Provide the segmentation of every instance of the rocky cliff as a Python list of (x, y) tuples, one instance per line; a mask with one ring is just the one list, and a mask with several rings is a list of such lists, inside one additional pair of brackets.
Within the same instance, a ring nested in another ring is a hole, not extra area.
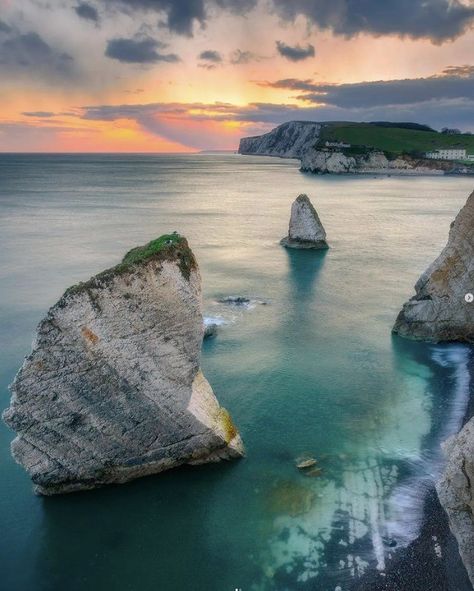
[(316, 211), (307, 195), (301, 193), (292, 204), (288, 236), (284, 237), (280, 243), (284, 246), (291, 248), (304, 249), (327, 249), (326, 234), (325, 230)]
[(200, 353), (203, 334), (200, 277), (196, 261), (185, 239), (173, 233), (130, 251), (119, 265), (67, 290), (39, 325), (32, 353), (28, 356), (13, 382), (11, 406), (4, 412), (4, 420), (18, 434), (12, 445), (12, 455), (29, 472), (37, 493), (52, 494), (91, 488), (109, 483), (120, 483), (186, 463), (195, 464), (237, 457), (244, 453), (241, 439), (228, 414), (218, 403), (210, 386), (200, 370)]
[(294, 121), (282, 124), (268, 133), (258, 136), (240, 139), (239, 153), (249, 155), (265, 155), (301, 159), (301, 171), (323, 174), (329, 173), (336, 174), (352, 173), (375, 174), (443, 174), (447, 173), (466, 174), (473, 174), (472, 168), (446, 161), (423, 158), (415, 158), (407, 154), (392, 156), (382, 151), (368, 147), (361, 150), (332, 147), (325, 147), (325, 143), (321, 138), (325, 129), (332, 124), (324, 123)]
[(445, 161), (437, 161), (425, 159), (415, 159), (406, 155), (390, 158), (383, 152), (375, 150), (369, 150), (365, 153), (359, 154), (346, 153), (340, 150), (310, 148), (301, 155), (301, 171), (323, 174), (329, 173), (336, 174), (350, 173), (375, 174), (385, 173), (402, 174), (441, 174), (452, 171), (452, 163)]
[(473, 488), (474, 478), (474, 417), (464, 427), (459, 434), (448, 439), (443, 446), (447, 461), (444, 473), (437, 485), (438, 496), (449, 517), (450, 528), (456, 537), (461, 557), (474, 587), (474, 492)]
[(249, 154), (275, 156), (287, 158), (301, 158), (308, 148), (314, 146), (319, 138), (320, 132), (322, 125), (318, 123), (293, 121), (283, 124), (266, 134), (259, 136), (244, 138), (240, 139), (239, 153), (244, 154)]
[(474, 293), (474, 191), (451, 225), (448, 242), (441, 254), (421, 276), (415, 286), (415, 295), (406, 303), (398, 316), (393, 330), (402, 336), (417, 339), (437, 342), (444, 341), (455, 341), (474, 342), (474, 302), (470, 301), (469, 294)]

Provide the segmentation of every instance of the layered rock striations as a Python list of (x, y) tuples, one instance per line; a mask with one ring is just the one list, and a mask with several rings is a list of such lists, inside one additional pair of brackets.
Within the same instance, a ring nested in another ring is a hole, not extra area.
[(288, 236), (284, 237), (280, 243), (284, 246), (291, 248), (306, 249), (327, 249), (326, 233), (317, 213), (310, 200), (306, 194), (300, 194), (292, 205)]
[(301, 158), (308, 148), (316, 143), (319, 138), (322, 125), (318, 123), (299, 121), (295, 121), (282, 124), (270, 132), (259, 136), (243, 138), (240, 140), (239, 153), (244, 154), (249, 154), (275, 156), (286, 158)]
[(447, 461), (443, 476), (436, 486), (440, 501), (447, 513), (449, 518), (450, 528), (456, 537), (461, 557), (474, 587), (474, 491), (473, 487), (474, 481), (474, 417), (464, 427), (459, 434), (448, 439), (443, 446)]
[(471, 293), (474, 293), (474, 191), (451, 225), (448, 242), (441, 254), (421, 276), (415, 286), (415, 294), (403, 307), (397, 318), (393, 331), (405, 337), (435, 342), (450, 341), (474, 342), (474, 302), (469, 301)]
[(119, 265), (67, 290), (39, 325), (32, 353), (28, 356), (13, 382), (11, 406), (4, 412), (4, 420), (18, 434), (12, 445), (12, 455), (29, 472), (37, 493), (52, 494), (92, 488), (109, 483), (120, 483), (187, 463), (195, 464), (237, 457), (243, 454), (242, 441), (226, 410), (220, 407), (210, 386), (200, 370), (200, 355), (203, 333), (200, 277), (196, 261), (185, 239), (173, 233), (130, 251)]

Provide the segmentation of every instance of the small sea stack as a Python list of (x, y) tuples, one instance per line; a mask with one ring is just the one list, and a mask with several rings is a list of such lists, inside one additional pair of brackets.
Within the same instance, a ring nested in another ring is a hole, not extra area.
[(175, 233), (163, 236), (143, 246), (131, 250), (118, 265), (68, 289), (40, 323), (32, 353), (28, 356), (13, 382), (11, 406), (3, 415), (5, 422), (18, 434), (12, 445), (12, 455), (29, 473), (37, 493), (48, 495), (93, 488), (110, 483), (119, 483), (186, 464), (197, 464), (238, 457), (244, 454), (242, 440), (227, 411), (221, 407), (200, 368), (200, 356), (204, 329), (201, 307), (201, 279), (195, 258), (185, 238)]
[(434, 342), (455, 341), (474, 343), (474, 191), (451, 225), (447, 245), (438, 257), (419, 278), (415, 286), (415, 295), (402, 307), (392, 331), (404, 337)]
[(288, 235), (281, 240), (280, 244), (288, 248), (303, 249), (329, 249), (326, 239), (326, 233), (317, 213), (310, 200), (306, 194), (300, 194), (292, 204)]

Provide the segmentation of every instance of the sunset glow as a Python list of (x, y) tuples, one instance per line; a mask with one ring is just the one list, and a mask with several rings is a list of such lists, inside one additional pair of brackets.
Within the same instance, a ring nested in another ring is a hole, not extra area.
[[(335, 6), (325, 18), (322, 10), (309, 10), (311, 3), (270, 1), (222, 2), (202, 1), (202, 17), (195, 17), (181, 1), (172, 8), (165, 1), (98, 0), (94, 2), (65, 1), (53, 9), (32, 0), (1, 1), (0, 58), (2, 110), (0, 118), (0, 151), (126, 151), (175, 152), (208, 149), (236, 149), (241, 135), (258, 134), (290, 119), (329, 120), (416, 120), (438, 128), (448, 125), (474, 130), (474, 63), (472, 59), (474, 6), (470, 3), (441, 1), (436, 4), (413, 2), (412, 13), (394, 22), (390, 1), (377, 17), (360, 13), (360, 24), (347, 22)], [(363, 98), (365, 84), (384, 80), (392, 90), (392, 101)], [(317, 85), (316, 91), (303, 89), (304, 84)], [(420, 91), (430, 79), (428, 94)], [(406, 80), (413, 83), (407, 91)]]

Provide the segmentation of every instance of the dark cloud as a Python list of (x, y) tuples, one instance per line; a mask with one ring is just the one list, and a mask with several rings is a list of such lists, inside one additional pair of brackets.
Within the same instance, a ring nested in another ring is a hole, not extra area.
[(9, 26), (4, 22), (0, 20), (0, 33), (8, 33), (12, 30), (10, 26)]
[(206, 13), (204, 0), (101, 0), (109, 5), (113, 5), (120, 9), (129, 11), (142, 10), (154, 11), (163, 15), (165, 19), (166, 26), (173, 32), (184, 35), (192, 36), (195, 22), (204, 25), (206, 18)]
[(170, 53), (161, 53), (159, 50), (167, 46), (151, 37), (145, 36), (146, 37), (124, 38), (109, 39), (105, 53), (107, 57), (127, 63), (149, 64), (161, 62), (177, 62), (181, 60), (176, 54)]
[(247, 13), (257, 4), (257, 0), (102, 0), (102, 2), (126, 11), (141, 10), (153, 11), (158, 13), (164, 17), (164, 23), (172, 32), (192, 37), (194, 25), (204, 26), (208, 18), (209, 8), (214, 8), (225, 10), (239, 15)]
[(223, 62), (221, 54), (218, 51), (214, 50), (205, 50), (199, 54), (199, 59), (206, 61), (211, 62), (215, 64)]
[(37, 33), (32, 31), (24, 33), (17, 29), (6, 25), (3, 22), (0, 31), (0, 70), (5, 70), (11, 72), (25, 72), (42, 76), (47, 75), (63, 76), (68, 77), (73, 73), (73, 58), (68, 54), (54, 49)]
[[(292, 21), (301, 15), (311, 23), (322, 29), (328, 29), (339, 35), (349, 37), (362, 33), (377, 35), (395, 35), (431, 39), (435, 44), (458, 37), (474, 24), (474, 7), (471, 3), (459, 0), (269, 0), (269, 4), (285, 21)], [(195, 23), (204, 27), (210, 15), (219, 10), (229, 11), (235, 14), (245, 15), (255, 7), (257, 0), (100, 0), (101, 2), (118, 9), (130, 12), (138, 10), (154, 11), (164, 20), (164, 24), (173, 32), (184, 35), (192, 36)]]
[(55, 112), (43, 111), (35, 111), (33, 112), (24, 112), (21, 114), (28, 117), (43, 118), (49, 118), (55, 116)]
[(456, 38), (474, 24), (474, 8), (472, 2), (468, 5), (458, 0), (291, 0), (272, 0), (277, 11), (284, 19), (293, 20), (299, 15), (303, 15), (312, 23), (323, 29), (329, 29), (338, 34), (350, 37), (359, 33), (369, 33), (377, 35), (393, 34), (418, 38), (428, 38), (437, 43)]
[(219, 7), (223, 9), (228, 10), (234, 13), (240, 15), (245, 14), (254, 8), (259, 0), (214, 0), (214, 3)]
[(306, 101), (319, 104), (323, 103), (344, 108), (367, 108), (392, 105), (408, 105), (433, 100), (462, 99), (474, 100), (474, 67), (470, 66), (449, 67), (440, 75), (424, 78), (366, 82), (346, 84), (325, 84), (315, 83), (310, 80), (286, 79), (262, 85), (303, 93), (296, 97)]
[(75, 8), (76, 14), (83, 19), (92, 21), (98, 24), (99, 20), (99, 14), (96, 8), (92, 5), (86, 2), (80, 2)]
[(313, 45), (307, 44), (305, 48), (299, 45), (293, 46), (288, 45), (281, 41), (276, 42), (277, 49), (280, 55), (290, 60), (295, 62), (304, 60), (315, 56), (315, 50)]

